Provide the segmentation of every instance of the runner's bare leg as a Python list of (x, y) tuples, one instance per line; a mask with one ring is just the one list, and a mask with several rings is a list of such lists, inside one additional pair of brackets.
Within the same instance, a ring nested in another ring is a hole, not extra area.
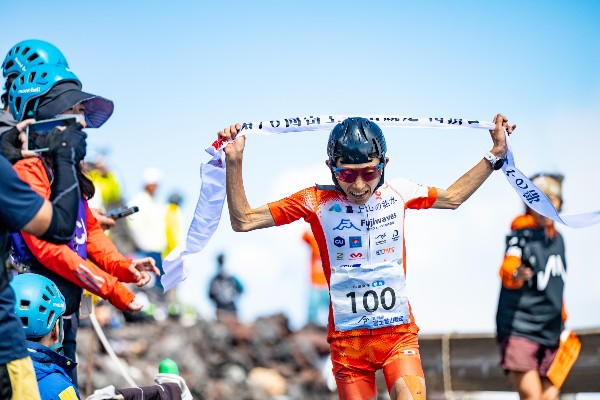
[(392, 400), (426, 400), (425, 380), (419, 376), (413, 375), (405, 375), (397, 380), (392, 387), (390, 394)]

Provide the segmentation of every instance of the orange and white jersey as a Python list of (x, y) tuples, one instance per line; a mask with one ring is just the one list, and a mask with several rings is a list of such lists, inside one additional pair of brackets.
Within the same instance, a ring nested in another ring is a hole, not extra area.
[(430, 187), (422, 186), (405, 179), (393, 179), (381, 186), (365, 205), (355, 205), (333, 186), (318, 186), (307, 188), (277, 202), (269, 203), (270, 210), (277, 225), (283, 225), (302, 218), (310, 224), (322, 255), (323, 266), (332, 298), (330, 309), (328, 338), (345, 337), (396, 332), (417, 332), (418, 328), (414, 321), (404, 290), (404, 277), (406, 270), (404, 236), (404, 221), (406, 209), (424, 209), (432, 206), (437, 196), (437, 189)]

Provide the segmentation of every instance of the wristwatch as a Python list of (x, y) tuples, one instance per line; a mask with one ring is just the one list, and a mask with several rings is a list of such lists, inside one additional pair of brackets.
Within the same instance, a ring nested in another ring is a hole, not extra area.
[(489, 161), (493, 169), (494, 170), (498, 170), (503, 166), (504, 162), (504, 158), (501, 158), (496, 156), (490, 152), (489, 151), (484, 154), (484, 158), (488, 161)]

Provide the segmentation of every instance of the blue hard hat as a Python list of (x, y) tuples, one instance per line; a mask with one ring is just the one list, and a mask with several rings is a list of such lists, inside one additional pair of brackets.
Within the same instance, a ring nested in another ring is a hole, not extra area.
[(26, 109), (30, 102), (37, 99), (38, 103), (40, 97), (47, 93), (56, 84), (63, 81), (70, 81), (75, 82), (81, 89), (81, 83), (75, 74), (65, 67), (46, 64), (32, 67), (28, 71), (21, 74), (16, 78), (9, 89), (8, 98), (9, 109), (17, 122), (27, 118), (35, 117), (35, 110), (37, 109), (37, 104), (33, 105), (32, 110), (34, 115), (24, 115)]
[(3, 76), (7, 77), (10, 75), (18, 75), (28, 71), (31, 67), (42, 64), (60, 65), (65, 67), (69, 67), (65, 57), (57, 47), (50, 43), (42, 40), (29, 39), (20, 42), (13, 46), (7, 54), (2, 64)]
[(88, 128), (98, 128), (112, 116), (114, 108), (113, 102), (102, 97), (81, 91), (82, 85), (76, 75), (64, 66), (46, 64), (33, 67), (16, 78), (9, 89), (8, 98), (8, 105), (15, 120), (20, 121), (26, 118), (45, 119), (51, 119), (82, 102), (85, 106), (85, 117)]
[(48, 334), (53, 328), (57, 320), (65, 313), (66, 307), (65, 300), (62, 294), (56, 285), (49, 279), (41, 275), (30, 273), (17, 275), (10, 283), (15, 293), (16, 300), (15, 307), (15, 312), (22, 322), (26, 337), (31, 338), (41, 338)]

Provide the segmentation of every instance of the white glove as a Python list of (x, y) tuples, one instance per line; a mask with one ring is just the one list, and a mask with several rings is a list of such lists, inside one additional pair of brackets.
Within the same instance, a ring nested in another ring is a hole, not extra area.
[(154, 380), (156, 384), (170, 383), (174, 383), (178, 384), (181, 390), (182, 394), (182, 400), (194, 400), (185, 381), (181, 376), (173, 374), (165, 373), (160, 373), (155, 376)]
[(86, 400), (119, 400), (119, 399), (123, 400), (125, 398), (121, 395), (117, 395), (115, 391), (115, 386), (111, 385), (104, 388), (98, 389), (91, 395), (86, 398)]

